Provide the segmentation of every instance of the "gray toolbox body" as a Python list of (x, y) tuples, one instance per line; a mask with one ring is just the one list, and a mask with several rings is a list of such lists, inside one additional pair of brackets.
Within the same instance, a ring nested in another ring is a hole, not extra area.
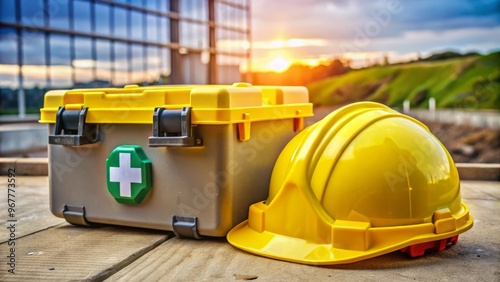
[(91, 223), (120, 225), (173, 231), (179, 236), (199, 238), (203, 236), (225, 236), (232, 227), (246, 219), (250, 205), (266, 199), (272, 169), (281, 150), (303, 125), (304, 117), (312, 115), (312, 107), (308, 100), (307, 90), (301, 87), (256, 87), (241, 83), (230, 86), (167, 86), (145, 87), (126, 86), (122, 89), (88, 89), (47, 92), (40, 122), (49, 124), (49, 163), (50, 203), (52, 213), (74, 224), (87, 225)]

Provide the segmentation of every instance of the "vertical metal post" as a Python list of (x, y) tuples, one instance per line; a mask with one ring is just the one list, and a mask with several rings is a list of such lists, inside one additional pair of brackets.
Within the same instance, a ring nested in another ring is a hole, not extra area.
[[(22, 70), (23, 66), (23, 53), (22, 55), (23, 48), (22, 44), (24, 43), (22, 38), (23, 34), (19, 26), (16, 31), (17, 33), (17, 47), (18, 63), (19, 67), (18, 74), (19, 85), (18, 94), (18, 116), (22, 119), (25, 115), (26, 108), (25, 101), (25, 96), (23, 78), (23, 74)], [(20, 14), (21, 5), (20, 1), (16, 1), (16, 22), (21, 22), (21, 12)]]
[(217, 68), (217, 64), (216, 33), (216, 23), (215, 4), (215, 0), (208, 0), (208, 8), (209, 30), (209, 42), (210, 58), (208, 68), (208, 82), (211, 84), (218, 84)]
[(404, 100), (403, 105), (403, 113), (408, 114), (410, 111), (410, 101), (408, 100)]
[[(170, 17), (170, 42), (174, 45), (179, 45), (179, 0), (170, 0), (170, 13), (174, 15), (173, 17)], [(172, 48), (174, 49), (170, 49), (171, 55), (171, 67), (170, 82), (173, 84), (179, 84), (183, 83), (182, 74), (182, 57), (177, 48)]]

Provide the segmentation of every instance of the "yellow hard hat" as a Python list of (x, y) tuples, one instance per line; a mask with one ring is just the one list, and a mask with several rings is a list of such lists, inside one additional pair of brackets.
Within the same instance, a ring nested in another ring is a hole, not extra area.
[(448, 243), (456, 244), (458, 235), (473, 227), (473, 219), (466, 204), (461, 202), (459, 176), (453, 161), (445, 148), (429, 131), (427, 127), (418, 121), (378, 103), (360, 102), (338, 109), (320, 121), (306, 128), (291, 140), (279, 156), (273, 171), (267, 200), (252, 205), (249, 209), (249, 218), (231, 230), (227, 236), (229, 243), (246, 251), (268, 257), (306, 264), (330, 264), (349, 263), (377, 256), (400, 249), (414, 256), (422, 255), (427, 248), (444, 249)]

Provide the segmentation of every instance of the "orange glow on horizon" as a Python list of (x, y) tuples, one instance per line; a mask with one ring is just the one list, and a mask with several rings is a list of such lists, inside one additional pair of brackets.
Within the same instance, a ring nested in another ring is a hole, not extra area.
[(270, 70), (277, 72), (283, 72), (288, 69), (288, 67), (293, 63), (281, 57), (278, 57), (269, 62), (268, 65), (267, 65)]
[[(285, 71), (294, 64), (311, 67), (312, 68), (321, 65), (329, 65), (333, 60), (337, 59), (347, 66), (348, 64), (351, 68), (358, 69), (376, 63), (383, 63), (384, 58), (387, 56), (395, 61), (400, 60), (408, 60), (417, 58), (417, 55), (413, 54), (410, 56), (405, 57), (399, 56), (393, 51), (385, 52), (350, 52), (338, 53), (319, 55), (315, 57), (306, 57), (306, 58), (298, 56), (292, 50), (288, 50), (285, 52), (280, 48), (273, 53), (260, 57), (254, 56), (252, 60), (252, 72), (267, 72), (271, 71), (280, 73)], [(246, 66), (241, 70), (246, 72)]]

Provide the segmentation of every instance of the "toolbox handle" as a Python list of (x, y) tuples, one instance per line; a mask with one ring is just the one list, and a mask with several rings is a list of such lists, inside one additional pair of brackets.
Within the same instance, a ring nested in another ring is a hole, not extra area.
[(80, 110), (68, 110), (64, 107), (60, 107), (57, 113), (54, 134), (49, 135), (48, 143), (54, 145), (59, 145), (80, 146), (88, 144), (92, 144), (98, 142), (99, 132), (99, 128), (97, 124), (90, 124), (86, 122), (88, 108), (84, 107)]
[(153, 120), (153, 135), (148, 139), (150, 147), (169, 147), (173, 146), (180, 147), (202, 146), (203, 142), (201, 138), (195, 138), (192, 133), (191, 116), (191, 107), (183, 107), (182, 110), (171, 110), (159, 107), (154, 109)]

